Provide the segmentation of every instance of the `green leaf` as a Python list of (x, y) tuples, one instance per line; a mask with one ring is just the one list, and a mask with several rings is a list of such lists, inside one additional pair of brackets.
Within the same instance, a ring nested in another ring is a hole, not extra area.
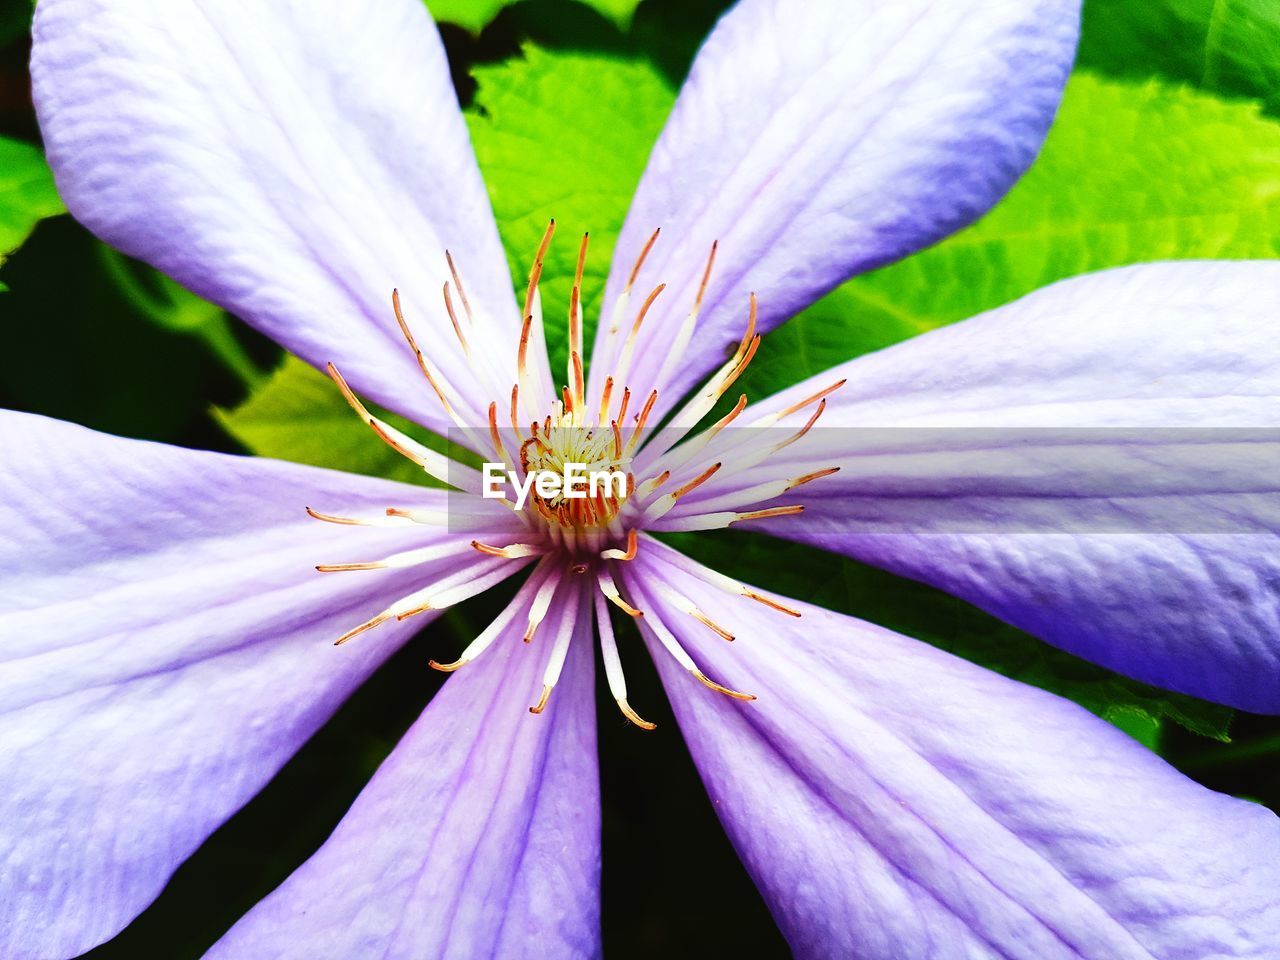
[(595, 10), (618, 25), (620, 29), (625, 30), (629, 27), (639, 4), (640, 0), (579, 0)]
[(472, 138), (504, 242), (515, 286), (522, 295), (532, 257), (550, 219), (556, 219), (557, 235), (547, 259), (541, 291), (553, 371), (562, 378), (566, 356), (566, 313), (580, 238), (589, 230), (590, 246), (583, 288), (584, 328), (590, 344), (614, 244), (650, 150), (674, 102), (674, 91), (662, 73), (648, 62), (593, 54), (549, 52), (526, 46), (523, 57), (474, 70), (479, 87), (469, 119)]
[(1272, 0), (1090, 0), (1085, 5), (1078, 64), (1119, 76), (1158, 76), (1191, 83), (1209, 91), (1264, 100), (1272, 113), (1280, 107), (1280, 5)]
[(264, 382), (264, 375), (237, 339), (232, 328), (232, 320), (222, 309), (190, 292), (169, 277), (143, 264), (131, 260), (107, 245), (99, 244), (99, 253), (106, 273), (126, 301), (144, 318), (162, 329), (191, 336), (203, 341), (213, 355), (248, 387), (257, 387)]
[(826, 552), (748, 532), (726, 531), (717, 534), (669, 535), (662, 537), (683, 551), (731, 576), (890, 628), (905, 635), (919, 639), (1012, 678), (1067, 697), (1108, 720), (1151, 747), (1161, 721), (1173, 721), (1198, 734), (1227, 742), (1232, 709), (1148, 686), (1096, 666), (1050, 646), (941, 591)]
[(504, 8), (517, 0), (426, 0), (426, 5), (436, 22), (446, 22), (460, 26), (474, 34), (479, 34), (498, 14)]
[[(452, 23), (478, 35), (491, 23), (504, 8), (515, 4), (519, 0), (424, 0), (435, 21)], [(640, 0), (577, 0), (581, 4), (593, 9), (624, 31), (629, 28)]]
[(1112, 266), (1160, 259), (1276, 257), (1280, 252), (1280, 124), (1262, 116), (1256, 104), (1224, 101), (1187, 88), (1155, 82), (1131, 83), (1078, 74), (1071, 80), (1057, 121), (1036, 164), (1001, 203), (980, 222), (927, 251), (847, 283), (764, 340), (758, 356), (741, 381), (744, 390), (758, 398), (850, 358), (1005, 303), (1059, 279)]
[(52, 174), (39, 147), (0, 136), (0, 263), (23, 243), (40, 220), (66, 211), (54, 186)]
[[(214, 409), (214, 416), (229, 434), (252, 453), (312, 465), (421, 484), (438, 485), (418, 467), (381, 442), (370, 428), (350, 409), (331, 380), (301, 360), (289, 355), (264, 386), (233, 411)], [(394, 415), (377, 410), (378, 416), (435, 449), (446, 449), (446, 442)]]

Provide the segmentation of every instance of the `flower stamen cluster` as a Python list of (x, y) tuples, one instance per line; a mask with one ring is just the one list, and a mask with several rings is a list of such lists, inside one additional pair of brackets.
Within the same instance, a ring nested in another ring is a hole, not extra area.
[[(648, 634), (707, 688), (742, 701), (755, 699), (706, 677), (668, 626), (650, 613), (655, 595), (728, 642), (735, 633), (711, 619), (670, 583), (644, 583), (627, 570), (651, 530), (684, 531), (722, 528), (740, 522), (800, 514), (804, 504), (763, 505), (798, 487), (837, 472), (834, 466), (791, 477), (772, 477), (705, 498), (689, 508), (689, 496), (719, 475), (749, 476), (777, 452), (804, 436), (822, 416), (828, 395), (844, 383), (841, 379), (798, 403), (752, 422), (753, 427), (771, 426), (808, 410), (802, 425), (777, 439), (758, 430), (731, 437), (724, 429), (742, 418), (748, 401), (744, 394), (729, 412), (700, 433), (692, 433), (749, 366), (760, 345), (757, 296), (751, 293), (746, 328), (733, 354), (698, 392), (658, 430), (651, 422), (660, 392), (652, 388), (638, 404), (628, 381), (638, 333), (666, 285), (651, 289), (628, 325), (633, 287), (661, 231), (651, 234), (612, 309), (605, 336), (626, 336), (597, 402), (589, 403), (585, 376), (581, 300), (588, 236), (582, 237), (569, 304), (566, 383), (551, 397), (530, 356), (546, 356), (539, 285), (556, 222), (551, 220), (535, 255), (525, 291), (515, 382), (503, 385), (492, 365), (474, 351), (468, 335), (475, 321), (452, 255), (446, 254), (450, 275), (443, 288), (444, 307), (473, 377), (506, 400), (489, 402), (486, 426), (478, 431), (460, 415), (451, 386), (420, 348), (402, 311), (398, 291), (391, 296), (397, 322), (430, 388), (458, 427), (521, 492), (509, 498), (484, 475), (426, 447), (369, 411), (331, 363), (327, 370), (350, 405), (379, 438), (437, 480), (457, 489), (466, 507), (447, 515), (390, 507), (384, 517), (361, 520), (311, 512), (317, 519), (342, 523), (458, 523), (462, 516), (504, 537), (496, 542), (469, 540), (476, 559), (447, 578), (410, 595), (338, 638), (339, 645), (382, 623), (448, 607), (481, 592), (532, 562), (535, 568), (506, 610), (451, 663), (431, 662), (431, 667), (450, 673), (476, 658), (522, 613), (526, 619), (523, 641), (531, 644), (557, 599), (570, 610), (588, 609), (594, 617), (610, 688), (624, 716), (643, 729), (653, 728), (630, 708), (607, 605), (611, 604), (643, 625)], [(548, 491), (532, 481), (541, 473), (565, 474), (579, 467), (590, 473), (625, 476), (625, 484), (597, 486), (589, 496), (569, 496), (560, 487)], [(559, 677), (574, 632), (575, 616), (560, 616), (534, 714), (544, 709)], [(689, 563), (687, 574), (791, 616), (799, 612), (730, 578)], [(712, 244), (693, 303), (679, 331), (668, 362), (686, 348), (694, 334), (718, 249)], [(322, 572), (409, 567), (455, 547), (438, 545), (372, 562), (321, 565)]]

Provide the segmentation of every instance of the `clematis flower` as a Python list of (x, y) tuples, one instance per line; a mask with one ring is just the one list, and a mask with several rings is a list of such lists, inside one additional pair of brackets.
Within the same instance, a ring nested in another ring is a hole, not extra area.
[[(741, 0), (702, 48), (646, 170), (618, 244), (588, 378), (577, 288), (562, 390), (548, 367), (538, 290), (544, 241), (518, 305), (436, 32), (418, 0), (244, 4), (233, 0), (40, 0), (31, 71), (50, 162), (69, 210), (103, 239), (225, 307), (331, 375), (376, 435), (455, 488), (451, 493), (290, 464), (170, 448), (12, 412), (0, 417), (1, 651), (0, 955), (69, 958), (112, 936), (153, 899), (182, 860), (265, 784), (364, 678), (437, 611), (524, 571), (513, 602), (446, 670), (453, 673), (320, 850), (211, 949), (211, 958), (598, 956), (600, 842), (593, 675), (596, 640), (614, 700), (638, 727), (648, 726), (628, 699), (610, 606), (633, 615), (725, 828), (797, 957), (1264, 958), (1280, 940), (1280, 828), (1269, 810), (1201, 788), (1114, 728), (1074, 705), (873, 625), (730, 579), (685, 557), (653, 534), (741, 523), (815, 544), (945, 588), (1054, 644), (1141, 679), (1255, 711), (1280, 711), (1276, 517), (1231, 468), (1203, 478), (1157, 447), (1115, 435), (1113, 486), (1079, 497), (1059, 458), (972, 446), (917, 450), (911, 463), (850, 441), (860, 427), (1238, 427), (1247, 446), (1280, 412), (1280, 345), (1269, 329), (1280, 303), (1280, 266), (1268, 263), (1182, 263), (1132, 267), (1067, 281), (986, 314), (859, 360), (699, 428), (751, 358), (760, 336), (848, 277), (908, 255), (976, 219), (1003, 194), (1036, 155), (1071, 65), (1079, 16), (1076, 2)], [(625, 473), (627, 488), (578, 502), (536, 492), (522, 510), (482, 495), (480, 473), (443, 458), (369, 413), (365, 397), (522, 474), (582, 460)], [(1145, 476), (1175, 513), (1214, 495), (1241, 527), (1226, 534), (1079, 532), (1087, 511), (1129, 510)], [(980, 507), (1033, 530), (864, 527), (924, 480), (953, 516)]]

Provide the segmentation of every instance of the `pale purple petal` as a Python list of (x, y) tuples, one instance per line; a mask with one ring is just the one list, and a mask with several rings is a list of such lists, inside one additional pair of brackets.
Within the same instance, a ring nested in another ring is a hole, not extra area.
[[(589, 610), (583, 606), (583, 584), (561, 589), (534, 643), (521, 643), (521, 617), (498, 637), (493, 648), (455, 674), (396, 748), (322, 848), (236, 926), (209, 954), (211, 960), (373, 957), (395, 960), (494, 957), (592, 958), (599, 956), (600, 818)], [(532, 715), (528, 707), (537, 700), (552, 634), (563, 626), (576, 631), (562, 676), (543, 714)]]
[[(762, 410), (779, 409), (839, 378), (848, 377), (812, 434), (780, 452), (768, 468), (784, 476), (834, 464), (842, 470), (792, 494), (807, 505), (805, 515), (761, 522), (770, 533), (812, 543), (938, 586), (1071, 652), (1148, 682), (1256, 711), (1280, 713), (1280, 430), (1279, 263), (1148, 264), (1067, 280), (1000, 309), (841, 366), (764, 402)], [(727, 469), (681, 507), (687, 513), (745, 479)]]
[(699, 584), (670, 565), (668, 549), (641, 549), (635, 576), (672, 581), (711, 617), (736, 629), (737, 641), (730, 645), (674, 610), (659, 606), (706, 669), (724, 682), (759, 695), (754, 703), (735, 702), (706, 690), (650, 643), (689, 746), (724, 825), (798, 957), (898, 960), (1004, 957), (1022, 960), (1193, 960), (1271, 957), (1280, 938), (1280, 820), (1261, 806), (1214, 793), (1189, 780), (1115, 728), (1067, 701), (999, 676), (923, 644), (855, 619), (799, 603), (799, 621)]
[(483, 415), (490, 397), (473, 389), (442, 302), (446, 247), (452, 250), (477, 317), (472, 338), (487, 344), (481, 361), (511, 387), (519, 327), (507, 268), (437, 33), (421, 0), (383, 0), (373, 3), (228, 0), (41, 0), (35, 22), (32, 74), (38, 117), (60, 192), (71, 212), (108, 243), (161, 269), (200, 295), (219, 303), (318, 367), (333, 360), (357, 389), (439, 431), (449, 424), (420, 374), (393, 316), (390, 292), (399, 287), (410, 324), (455, 385), (454, 403)]
[[(662, 412), (723, 358), (745, 328), (750, 291), (760, 294), (762, 329), (771, 329), (850, 276), (901, 258), (964, 226), (989, 209), (1024, 171), (1041, 147), (1074, 56), (1079, 17), (1077, 0), (990, 3), (983, 0), (742, 0), (717, 26), (699, 55), (646, 169), (616, 249), (605, 302), (613, 304), (647, 238), (659, 226), (664, 232), (639, 277), (638, 297), (660, 282), (669, 284), (643, 325), (629, 384), (640, 397), (658, 386)], [(687, 350), (677, 332), (692, 304), (709, 247), (718, 239), (720, 252), (697, 331)], [(631, 317), (614, 336), (598, 336), (593, 365), (596, 392), (619, 355)]]
[[(304, 506), (376, 517), (388, 506), (441, 506), (441, 492), (266, 460), (218, 455), (111, 437), (45, 418), (4, 412), (0, 425), (0, 714), (0, 956), (36, 960), (74, 956), (115, 934), (158, 894), (171, 874), (213, 830), (259, 790), (365, 677), (427, 619), (385, 624), (338, 648), (332, 641), (388, 604), (475, 557), (465, 537), (411, 523), (402, 528), (340, 526), (308, 518)], [(320, 574), (314, 564), (368, 560), (453, 539), (458, 551), (423, 567), (398, 571)]]

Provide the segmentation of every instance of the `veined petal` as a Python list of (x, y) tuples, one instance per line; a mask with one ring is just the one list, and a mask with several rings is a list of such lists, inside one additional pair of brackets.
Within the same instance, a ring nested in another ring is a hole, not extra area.
[[(661, 226), (662, 235), (638, 276), (640, 292), (664, 281), (668, 287), (644, 322), (629, 385), (638, 397), (659, 388), (658, 415), (724, 359), (724, 347), (737, 341), (746, 323), (749, 292), (759, 292), (761, 331), (771, 329), (847, 278), (912, 253), (975, 220), (1000, 198), (1033, 160), (1051, 121), (1074, 55), (1079, 16), (1078, 0), (934, 3), (927, 0), (742, 0), (716, 27), (699, 55), (646, 169), (616, 248), (605, 304), (614, 303), (651, 231)], [(679, 336), (712, 242), (720, 242), (714, 273), (692, 343)], [(592, 367), (598, 397), (603, 372), (612, 370), (627, 333), (625, 323), (615, 336), (602, 324)]]
[[(339, 705), (423, 620), (386, 624), (337, 649), (332, 645), (343, 633), (410, 591), (460, 568), (475, 555), (465, 536), (406, 522), (405, 527), (353, 527), (308, 518), (305, 506), (383, 517), (386, 505), (440, 507), (442, 492), (271, 461), (218, 455), (111, 437), (41, 417), (0, 412), (0, 715), (0, 955), (17, 960), (46, 960), (77, 955), (115, 934), (159, 893), (173, 871), (230, 815), (259, 790)], [(458, 550), (416, 568), (337, 575), (317, 573), (316, 562), (370, 559), (453, 539)]]
[[(778, 617), (684, 576), (680, 588), (709, 615), (736, 628), (732, 647), (691, 628), (683, 639), (724, 682), (759, 695), (751, 704), (711, 695), (655, 648), (654, 655), (685, 736), (717, 812), (798, 957), (896, 960), (1004, 957), (1022, 960), (1194, 960), (1269, 957), (1280, 935), (1280, 821), (1263, 807), (1211, 792), (1186, 778), (1123, 733), (1066, 700), (1004, 678), (928, 646), (860, 621), (796, 602), (803, 618)], [(663, 547), (640, 553), (636, 577), (680, 578)]]
[(246, 958), (376, 957), (399, 960), (490, 957), (594, 958), (600, 955), (599, 922), (600, 823), (592, 669), (591, 618), (582, 584), (562, 585), (547, 617), (547, 628), (576, 630), (560, 681), (541, 715), (531, 715), (548, 655), (543, 633), (531, 644), (522, 643), (523, 618), (516, 616), (487, 654), (459, 670), (433, 699), (320, 850), (213, 947), (209, 960)]
[[(832, 380), (849, 380), (829, 398), (822, 426), (769, 461), (769, 469), (788, 475), (838, 465), (841, 471), (803, 488), (804, 516), (760, 522), (768, 532), (821, 546), (940, 587), (1064, 649), (1145, 681), (1255, 711), (1280, 712), (1280, 350), (1280, 263), (1209, 263), (1145, 264), (1065, 281), (999, 309), (844, 365), (763, 402), (761, 410), (780, 410)], [(681, 506), (687, 514), (742, 479), (715, 477)]]
[(108, 243), (159, 268), (195, 292), (227, 308), (318, 367), (334, 361), (357, 391), (442, 433), (449, 423), (398, 329), (391, 305), (392, 288), (399, 287), (408, 321), (456, 389), (451, 401), (482, 420), (490, 395), (478, 395), (461, 371), (465, 362), (441, 300), (442, 284), (450, 278), (444, 248), (451, 249), (475, 314), (476, 340), (486, 344), (480, 361), (501, 372), (507, 390), (514, 381), (518, 322), (507, 268), (436, 30), (420, 0), (381, 0), (377, 3), (218, 0), (40, 0), (34, 28), (32, 78), (41, 128), (60, 192), (71, 212)]

